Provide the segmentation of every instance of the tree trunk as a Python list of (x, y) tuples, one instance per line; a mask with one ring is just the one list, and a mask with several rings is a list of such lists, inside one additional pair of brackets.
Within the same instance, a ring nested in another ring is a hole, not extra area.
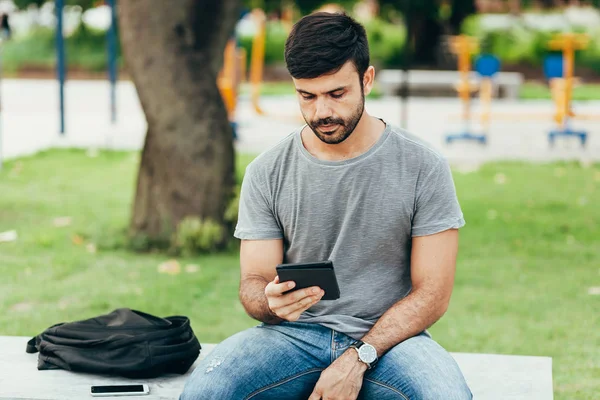
[(124, 55), (147, 120), (148, 130), (142, 154), (130, 230), (132, 235), (141, 236), (158, 243), (168, 240), (179, 222), (187, 216), (210, 218), (221, 224), (234, 183), (234, 156), (232, 132), (225, 107), (216, 83), (218, 72), (222, 66), (224, 49), (239, 16), (238, 0), (127, 0), (119, 2), (119, 24)]
[(427, 15), (417, 14), (414, 18), (413, 24), (414, 28), (412, 37), (413, 43), (413, 67), (417, 68), (422, 67), (437, 67), (436, 53), (440, 44), (440, 39), (443, 32), (441, 22), (437, 19)]

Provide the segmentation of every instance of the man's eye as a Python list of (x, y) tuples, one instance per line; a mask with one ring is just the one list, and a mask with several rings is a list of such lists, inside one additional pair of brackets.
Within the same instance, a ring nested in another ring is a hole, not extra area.
[(345, 93), (338, 93), (334, 94), (331, 94), (331, 96), (336, 99), (337, 99), (341, 98), (344, 94)]
[(310, 100), (314, 98), (314, 95), (302, 95), (303, 99), (308, 100)]

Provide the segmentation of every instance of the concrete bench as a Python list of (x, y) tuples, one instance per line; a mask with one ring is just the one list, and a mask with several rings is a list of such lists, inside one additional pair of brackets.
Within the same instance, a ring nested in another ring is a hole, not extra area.
[[(90, 385), (123, 384), (132, 383), (129, 379), (69, 372), (61, 370), (37, 371), (37, 354), (27, 354), (25, 350), (28, 337), (0, 337), (0, 399), (57, 400), (79, 400), (93, 397), (89, 396)], [(474, 400), (553, 400), (552, 359), (547, 357), (452, 353), (462, 370), (474, 394)], [(181, 393), (185, 382), (192, 370), (184, 376), (167, 376), (156, 379), (134, 381), (148, 384), (150, 388), (150, 395), (125, 397), (129, 399), (157, 400), (162, 399), (177, 399)], [(211, 344), (203, 344), (202, 354), (194, 366), (215, 347)]]
[[(411, 95), (424, 96), (428, 95), (441, 96), (456, 96), (455, 84), (459, 81), (460, 77), (458, 71), (415, 70), (408, 71), (408, 85)], [(496, 91), (495, 96), (512, 99), (518, 99), (521, 86), (523, 82), (523, 78), (522, 74), (514, 72), (499, 72), (493, 77), (496, 84)], [(376, 80), (380, 89), (384, 95), (397, 95), (404, 80), (404, 71), (400, 70), (388, 70), (379, 71), (376, 75)], [(470, 77), (474, 80), (478, 80), (478, 76), (476, 72), (472, 72)]]

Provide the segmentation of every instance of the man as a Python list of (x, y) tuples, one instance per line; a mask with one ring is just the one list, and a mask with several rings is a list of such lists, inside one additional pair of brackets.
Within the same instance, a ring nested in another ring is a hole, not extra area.
[[(236, 237), (241, 239), (241, 270), (240, 299), (249, 315), (264, 323), (226, 339), (197, 367), (186, 386), (181, 399), (354, 399), (455, 400), (472, 399), (471, 393), (454, 359), (426, 332), (447, 310), (452, 290), (458, 244), (458, 228), (465, 225), (449, 167), (443, 156), (408, 134), (365, 112), (364, 102), (374, 83), (374, 69), (369, 64), (369, 49), (364, 28), (345, 14), (316, 13), (305, 17), (295, 25), (286, 43), (285, 56), (306, 124), (249, 164), (243, 181)], [(317, 287), (288, 292), (294, 283), (278, 281), (275, 266), (281, 263), (326, 261), (333, 261), (342, 297), (333, 301), (320, 301), (324, 291)]]

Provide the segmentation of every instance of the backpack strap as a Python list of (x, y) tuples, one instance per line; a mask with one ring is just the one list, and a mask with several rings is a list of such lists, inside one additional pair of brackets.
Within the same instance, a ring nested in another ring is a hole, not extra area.
[(42, 340), (42, 335), (48, 331), (59, 326), (63, 325), (65, 323), (58, 323), (54, 325), (53, 325), (45, 330), (45, 331), (29, 340), (26, 347), (26, 352), (31, 354), (36, 353), (39, 351), (38, 346), (39, 344)]
[(32, 354), (37, 353), (38, 351), (36, 344), (37, 337), (38, 336), (34, 337), (27, 342), (26, 352)]

